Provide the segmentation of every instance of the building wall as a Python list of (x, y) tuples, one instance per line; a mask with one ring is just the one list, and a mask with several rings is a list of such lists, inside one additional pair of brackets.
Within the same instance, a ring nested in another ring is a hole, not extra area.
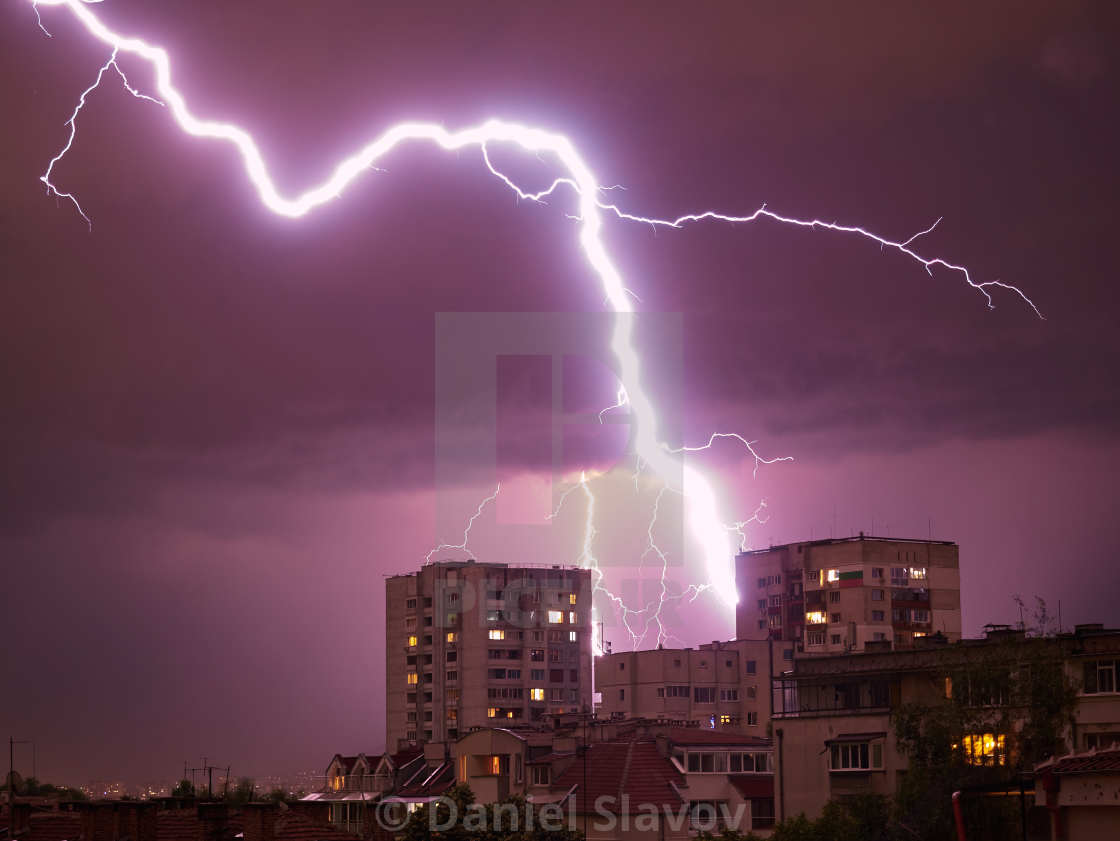
[[(896, 750), (889, 713), (836, 717), (828, 716), (775, 720), (775, 798), (779, 819), (803, 813), (814, 819), (829, 799), (855, 793), (893, 794), (898, 783), (898, 772), (905, 769), (905, 759)], [(887, 733), (885, 737), (867, 740), (883, 746), (883, 769), (864, 772), (830, 770), (828, 742), (855, 734)]]
[[(658, 649), (607, 654), (596, 659), (596, 687), (603, 699), (598, 709), (599, 717), (668, 719), (708, 726), (713, 717), (715, 726), (765, 738), (770, 714), (770, 692), (771, 642), (766, 639), (744, 639), (702, 645), (697, 648)], [(712, 703), (697, 701), (696, 688), (714, 690)]]
[[(415, 573), (386, 579), (386, 745), (391, 752), (404, 743), (452, 740), (474, 728), (536, 721), (551, 713), (591, 710), (591, 581), (588, 569), (480, 564), (472, 561), (432, 563)], [(498, 678), (493, 670), (520, 671), (519, 677)]]
[(736, 634), (742, 638), (769, 632), (775, 639), (794, 641), (805, 654), (837, 653), (862, 649), (867, 642), (885, 639), (899, 646), (911, 646), (916, 636), (940, 632), (953, 641), (961, 638), (959, 552), (957, 545), (947, 542), (862, 537), (804, 542), (739, 554), (735, 565), (739, 602), (736, 613)]

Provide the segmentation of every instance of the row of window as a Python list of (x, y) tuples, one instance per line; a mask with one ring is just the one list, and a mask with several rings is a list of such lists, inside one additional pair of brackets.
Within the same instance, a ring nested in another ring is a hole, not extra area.
[(689, 750), (683, 763), (689, 773), (718, 773), (773, 772), (773, 754), (768, 752), (710, 751), (693, 751)]
[(883, 769), (882, 742), (851, 742), (831, 745), (829, 766), (832, 771), (869, 770)]
[[(487, 673), (488, 679), (493, 680), (520, 680), (522, 676), (522, 669), (490, 668)], [(548, 674), (548, 682), (553, 683), (564, 683), (565, 669), (549, 669)], [(545, 670), (532, 669), (530, 673), (530, 679), (536, 681), (545, 681)], [(579, 669), (568, 669), (567, 674), (569, 682), (579, 682)]]
[[(505, 629), (493, 628), (488, 631), (488, 638), (493, 641), (518, 640), (524, 640), (524, 632), (518, 631), (509, 631)], [(573, 630), (567, 632), (556, 630), (549, 630), (547, 638), (549, 642), (578, 642), (578, 631)], [(544, 640), (544, 631), (533, 631), (531, 641), (539, 642)]]
[[(578, 603), (577, 593), (552, 592), (553, 601), (557, 603), (567, 603), (574, 606)], [(497, 589), (488, 589), (486, 593), (486, 598), (491, 601), (503, 600), (505, 596), (505, 591)], [(449, 606), (457, 605), (460, 600), (460, 594), (456, 592), (448, 592), (445, 600)], [(406, 598), (405, 604), (407, 610), (417, 610), (418, 602), (418, 597)], [(433, 607), (433, 597), (422, 597), (422, 608), (429, 608)], [(533, 591), (534, 600), (539, 603), (540, 599), (539, 591)], [(517, 595), (529, 595), (528, 591), (518, 590)]]
[[(656, 687), (656, 696), (660, 698), (692, 698), (695, 703), (715, 703), (717, 695), (720, 702), (735, 702), (739, 700), (739, 688), (732, 688), (694, 687), (686, 685), (669, 685)], [(747, 697), (755, 698), (756, 692), (755, 687), (747, 687)], [(625, 689), (619, 689), (619, 700), (625, 700)]]

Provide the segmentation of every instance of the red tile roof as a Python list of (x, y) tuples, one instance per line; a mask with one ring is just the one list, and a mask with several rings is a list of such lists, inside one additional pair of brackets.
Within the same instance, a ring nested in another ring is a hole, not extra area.
[[(575, 759), (553, 785), (551, 790), (562, 792), (577, 786), (575, 794), (577, 812), (592, 811), (597, 798), (604, 795), (617, 798), (610, 810), (616, 812), (622, 808), (622, 795), (629, 797), (629, 810), (632, 815), (638, 813), (641, 804), (651, 803), (656, 805), (667, 804), (676, 809), (683, 801), (673, 786), (684, 785), (684, 777), (668, 758), (661, 755), (653, 741), (616, 741), (591, 744), (586, 756)], [(586, 788), (583, 782), (586, 765)]]
[(396, 768), (399, 769), (423, 754), (422, 748), (410, 748), (402, 750), (390, 755), (390, 759)]
[(197, 841), (199, 832), (197, 814), (194, 808), (169, 811), (162, 811), (157, 813), (157, 838), (161, 841)]
[(81, 833), (81, 820), (78, 814), (70, 812), (57, 812), (37, 813), (33, 812), (30, 817), (30, 831), (17, 837), (24, 841), (76, 841)]
[(1113, 747), (1105, 750), (1092, 750), (1083, 753), (1052, 759), (1036, 767), (1036, 774), (1047, 772), (1056, 774), (1079, 773), (1120, 772), (1120, 748)]
[(288, 811), (278, 814), (275, 823), (274, 830), (276, 841), (354, 841), (355, 835), (347, 833), (331, 825), (318, 823), (305, 816)]

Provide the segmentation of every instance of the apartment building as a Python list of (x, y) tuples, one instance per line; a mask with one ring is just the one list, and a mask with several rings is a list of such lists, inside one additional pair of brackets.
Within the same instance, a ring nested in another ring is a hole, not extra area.
[(1062, 735), (1067, 749), (1104, 748), (1120, 735), (1120, 693), (1114, 679), (1120, 646), (1120, 630), (1108, 630), (1099, 625), (1086, 625), (1052, 637), (1031, 637), (1005, 626), (990, 626), (986, 638), (950, 642), (940, 637), (919, 640), (912, 648), (892, 650), (887, 641), (869, 643), (862, 652), (828, 656), (796, 658), (790, 671), (773, 679), (773, 730), (777, 763), (776, 784), (779, 819), (803, 812), (814, 817), (828, 800), (861, 793), (894, 794), (909, 764), (895, 737), (895, 713), (906, 704), (931, 707), (951, 701), (975, 713), (974, 721), (985, 722), (974, 732), (958, 734), (954, 747), (968, 766), (1014, 768), (1027, 707), (1016, 695), (1016, 682), (1039, 663), (1060, 663), (1077, 694), (1072, 720)]
[(888, 642), (894, 647), (906, 647), (935, 632), (953, 641), (961, 638), (959, 548), (954, 542), (869, 537), (861, 532), (858, 536), (787, 544), (738, 554), (735, 565), (739, 601), (736, 611), (736, 634), (740, 639), (768, 633), (774, 639), (794, 643), (799, 654), (831, 654), (862, 650), (867, 642)]
[(590, 570), (571, 567), (497, 564), (472, 561), (429, 563), (416, 572), (386, 579), (386, 744), (390, 752), (421, 743), (453, 740), (477, 727), (542, 722), (546, 715), (591, 711), (591, 621), (592, 591)]
[(676, 721), (687, 724), (762, 736), (766, 735), (770, 714), (770, 677), (774, 659), (778, 659), (777, 672), (789, 667), (783, 664), (788, 645), (764, 637), (760, 639), (742, 639), (723, 642), (717, 641), (694, 648), (667, 648), (606, 654), (596, 658), (596, 690), (602, 697), (596, 713), (602, 718), (639, 718)]

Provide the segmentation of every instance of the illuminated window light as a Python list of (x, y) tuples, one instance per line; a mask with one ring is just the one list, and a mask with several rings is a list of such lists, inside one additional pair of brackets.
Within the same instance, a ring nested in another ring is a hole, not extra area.
[(812, 612), (807, 612), (805, 616), (807, 624), (827, 624), (827, 615), (822, 611), (810, 611)]
[(448, 632), (446, 635), (446, 640), (448, 643), (452, 643), (456, 642), (456, 632)]
[(414, 672), (410, 672), (407, 676), (407, 683), (410, 685), (414, 685), (418, 683), (418, 674)]
[(418, 637), (415, 635), (410, 635), (408, 638), (408, 647), (416, 647), (418, 643)]
[(562, 624), (564, 617), (563, 612), (558, 610), (548, 610), (548, 622), (551, 624)]
[(577, 594), (571, 593), (569, 596), (569, 605), (577, 605)]
[(505, 640), (505, 631), (501, 629), (491, 629), (489, 632), (489, 640)]

